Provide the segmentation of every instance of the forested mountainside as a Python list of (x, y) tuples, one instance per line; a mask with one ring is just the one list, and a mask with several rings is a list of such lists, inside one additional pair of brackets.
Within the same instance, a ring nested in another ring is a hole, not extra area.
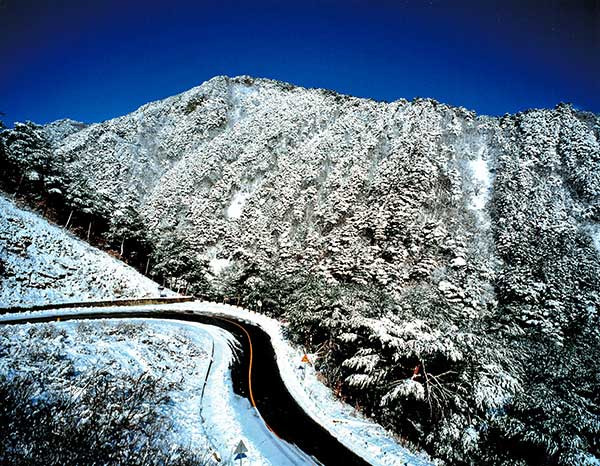
[(131, 264), (174, 287), (211, 299), (227, 299), (288, 321), (291, 338), (321, 352), (320, 368), (337, 394), (448, 463), (515, 464), (593, 464), (600, 456), (600, 333), (600, 117), (565, 105), (492, 118), (427, 99), (383, 103), (263, 79), (218, 77), (179, 95), (145, 105), (128, 115), (88, 127), (65, 119), (43, 127), (27, 122), (1, 132), (2, 186), (93, 242), (116, 251)]

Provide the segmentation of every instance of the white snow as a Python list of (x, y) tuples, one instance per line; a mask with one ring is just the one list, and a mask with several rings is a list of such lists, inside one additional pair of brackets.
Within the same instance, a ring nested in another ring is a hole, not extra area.
[(253, 193), (249, 191), (243, 189), (236, 192), (227, 210), (227, 217), (233, 219), (237, 219), (241, 217), (244, 206), (252, 194)]
[(23, 305), (45, 304), (49, 302), (78, 301), (92, 299), (159, 296), (158, 285), (122, 262), (80, 240), (64, 229), (49, 223), (38, 215), (18, 207), (10, 200), (0, 194), (0, 261), (4, 266), (5, 272), (0, 283), (0, 307)]
[[(166, 434), (172, 436), (172, 442), (191, 447), (197, 451), (206, 451), (208, 442), (202, 430), (198, 410), (200, 389), (203, 383), (209, 355), (206, 350), (210, 345), (211, 336), (206, 332), (198, 331), (192, 326), (169, 321), (132, 319), (126, 320), (73, 321), (47, 324), (25, 324), (14, 327), (0, 328), (0, 342), (2, 347), (10, 349), (0, 361), (0, 373), (10, 374), (12, 365), (25, 372), (43, 370), (47, 373), (52, 373), (54, 369), (52, 361), (29, 361), (18, 355), (37, 345), (44, 345), (51, 354), (64, 355), (73, 362), (75, 374), (106, 368), (114, 375), (130, 375), (135, 378), (145, 375), (172, 384), (173, 389), (169, 393), (170, 401), (160, 408), (173, 422), (172, 429)], [(43, 340), (31, 329), (42, 325), (58, 327), (67, 334), (56, 339)], [(69, 387), (73, 381), (56, 377), (54, 382)]]
[[(0, 315), (0, 321), (22, 316), (76, 314), (80, 312), (96, 312), (154, 310), (191, 310), (195, 312), (234, 317), (258, 325), (269, 334), (276, 353), (278, 366), (283, 380), (288, 390), (309, 416), (325, 428), (343, 444), (370, 463), (376, 465), (428, 465), (433, 463), (425, 454), (412, 452), (400, 444), (395, 436), (348, 405), (335, 398), (331, 390), (318, 380), (318, 375), (312, 366), (304, 364), (304, 369), (300, 369), (303, 352), (300, 348), (294, 348), (284, 338), (281, 324), (275, 320), (260, 314), (230, 305), (197, 301), (192, 303), (183, 303), (164, 305), (86, 309), (68, 309), (57, 311), (38, 311), (6, 315)], [(248, 442), (254, 445), (252, 453), (263, 458), (258, 464), (267, 464), (275, 450), (280, 450), (271, 444), (263, 445), (257, 439), (262, 433), (266, 443), (268, 431), (245, 399), (236, 399), (234, 394), (223, 398), (223, 390), (218, 387), (219, 378), (225, 377), (228, 365), (225, 361), (230, 357), (225, 344), (216, 349), (215, 354), (222, 355), (215, 358), (214, 379), (210, 380), (211, 390), (216, 390), (215, 395), (206, 395), (210, 401), (205, 402), (203, 414), (207, 421), (209, 414), (208, 409), (213, 409), (208, 433), (216, 445), (229, 446), (235, 437), (248, 438)], [(309, 354), (309, 359), (314, 362), (317, 356)]]
[(452, 267), (457, 268), (464, 267), (466, 264), (466, 260), (462, 257), (457, 257), (453, 259), (450, 264)]
[(600, 224), (595, 224), (588, 226), (588, 228), (587, 229), (594, 245), (597, 251), (600, 253)]
[(219, 257), (221, 253), (221, 244), (216, 245), (207, 248), (205, 252), (201, 257), (206, 260), (208, 260), (209, 265), (214, 276), (218, 275), (232, 264), (231, 260), (223, 257)]
[(249, 180), (242, 181), (240, 186), (233, 196), (226, 212), (226, 217), (230, 219), (239, 219), (242, 215), (245, 206), (250, 198), (258, 189), (262, 181), (262, 175)]
[(231, 127), (244, 118), (248, 111), (252, 107), (251, 102), (252, 97), (258, 93), (258, 89), (255, 87), (242, 84), (236, 84), (230, 87), (230, 97), (232, 105), (232, 109), (229, 113), (228, 117), (228, 122)]
[(210, 260), (209, 264), (213, 273), (213, 274), (217, 275), (221, 273), (223, 270), (231, 265), (231, 261), (228, 259), (218, 258), (214, 258)]
[[(311, 459), (297, 448), (280, 439), (267, 429), (257, 410), (250, 405), (247, 399), (236, 395), (233, 390), (229, 366), (235, 358), (234, 349), (237, 345), (233, 337), (222, 329), (213, 326), (168, 320), (131, 318), (124, 320), (73, 321), (49, 324), (24, 324), (11, 331), (0, 330), (0, 337), (9, 338), (13, 347), (28, 336), (27, 329), (32, 325), (55, 325), (67, 330), (68, 357), (72, 359), (78, 372), (107, 366), (113, 371), (137, 375), (147, 372), (175, 385), (175, 389), (169, 394), (171, 401), (165, 409), (174, 423), (171, 433), (174, 442), (197, 451), (208, 451), (222, 460), (220, 464), (232, 464), (233, 452), (239, 441), (243, 440), (248, 449), (248, 458), (253, 465), (311, 464)], [(113, 330), (124, 324), (134, 324), (133, 332), (125, 334)], [(203, 399), (200, 397), (212, 354), (213, 359)], [(5, 371), (10, 358), (4, 358), (0, 363), (0, 373)], [(88, 337), (82, 338), (79, 325), (86, 325)], [(188, 343), (182, 344), (182, 336)]]
[(476, 187), (475, 194), (472, 199), (472, 208), (478, 211), (483, 210), (488, 200), (492, 184), (492, 176), (489, 169), (488, 162), (483, 158), (484, 146), (482, 146), (477, 153), (477, 158), (468, 161), (468, 166), (472, 175), (472, 177)]

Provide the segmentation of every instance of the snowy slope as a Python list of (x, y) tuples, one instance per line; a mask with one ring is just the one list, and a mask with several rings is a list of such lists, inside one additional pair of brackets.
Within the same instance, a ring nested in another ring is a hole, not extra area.
[[(26, 165), (31, 176), (40, 178), (47, 189), (59, 190), (70, 204), (102, 215), (121, 229), (119, 212), (140, 216), (150, 241), (165, 252), (167, 244), (161, 243), (167, 233), (186, 248), (186, 254), (209, 260), (229, 260), (229, 267), (205, 267), (218, 276), (236, 264), (245, 267), (256, 261), (262, 268), (270, 266), (270, 258), (277, 257), (278, 273), (311, 272), (331, 281), (373, 282), (399, 292), (418, 275), (449, 265), (456, 258), (465, 256), (466, 222), (485, 211), (490, 182), (471, 169), (469, 163), (476, 160), (493, 169), (496, 155), (487, 143), (489, 135), (499, 130), (498, 121), (427, 99), (387, 103), (341, 95), (319, 89), (306, 89), (275, 81), (244, 76), (235, 78), (217, 77), (179, 95), (146, 104), (131, 114), (63, 134), (55, 128), (74, 129), (73, 123), (62, 121), (38, 129), (19, 126), (6, 136), (6, 157)], [(421, 237), (433, 230), (447, 254), (434, 253), (433, 248), (422, 248), (408, 255), (403, 239), (390, 232), (398, 226)], [(47, 139), (47, 147), (39, 149), (28, 144), (30, 139)], [(444, 211), (447, 203), (454, 212)]]
[(19, 305), (29, 305), (108, 298), (138, 297), (159, 296), (158, 285), (121, 262), (79, 240), (63, 229), (50, 224), (40, 216), (19, 208), (5, 196), (0, 196), (0, 307)]

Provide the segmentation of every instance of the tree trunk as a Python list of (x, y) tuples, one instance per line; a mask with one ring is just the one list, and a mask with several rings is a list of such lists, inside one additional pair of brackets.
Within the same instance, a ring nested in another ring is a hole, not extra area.
[(120, 256), (123, 257), (124, 250), (124, 246), (125, 236), (123, 236), (121, 244), (120, 252)]
[(72, 211), (71, 209), (70, 214), (64, 228), (67, 229), (68, 229), (70, 222), (72, 218), (73, 213), (73, 209)]
[(89, 244), (91, 232), (92, 221), (90, 220), (87, 233), (87, 241)]
[(148, 273), (150, 260), (150, 256), (149, 258), (148, 256), (146, 265), (145, 269), (145, 273), (144, 273), (147, 277)]
[(20, 189), (23, 179), (24, 175), (21, 175), (19, 179), (19, 182), (15, 191), (14, 195), (15, 197), (18, 193)]

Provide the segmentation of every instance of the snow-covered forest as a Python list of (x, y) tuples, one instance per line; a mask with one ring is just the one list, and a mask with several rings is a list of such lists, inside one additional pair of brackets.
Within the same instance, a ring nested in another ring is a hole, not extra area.
[(23, 123), (0, 133), (0, 161), (6, 169), (1, 188), (96, 245), (102, 246), (148, 275), (172, 287), (207, 299), (231, 301), (289, 322), (290, 338), (323, 354), (319, 368), (337, 395), (448, 463), (523, 464), (542, 461), (552, 464), (592, 464), (600, 458), (600, 332), (600, 117), (565, 106), (491, 118), (429, 99), (383, 103), (263, 79), (218, 77), (182, 94), (144, 106), (127, 116), (88, 126), (65, 119), (45, 126)]

